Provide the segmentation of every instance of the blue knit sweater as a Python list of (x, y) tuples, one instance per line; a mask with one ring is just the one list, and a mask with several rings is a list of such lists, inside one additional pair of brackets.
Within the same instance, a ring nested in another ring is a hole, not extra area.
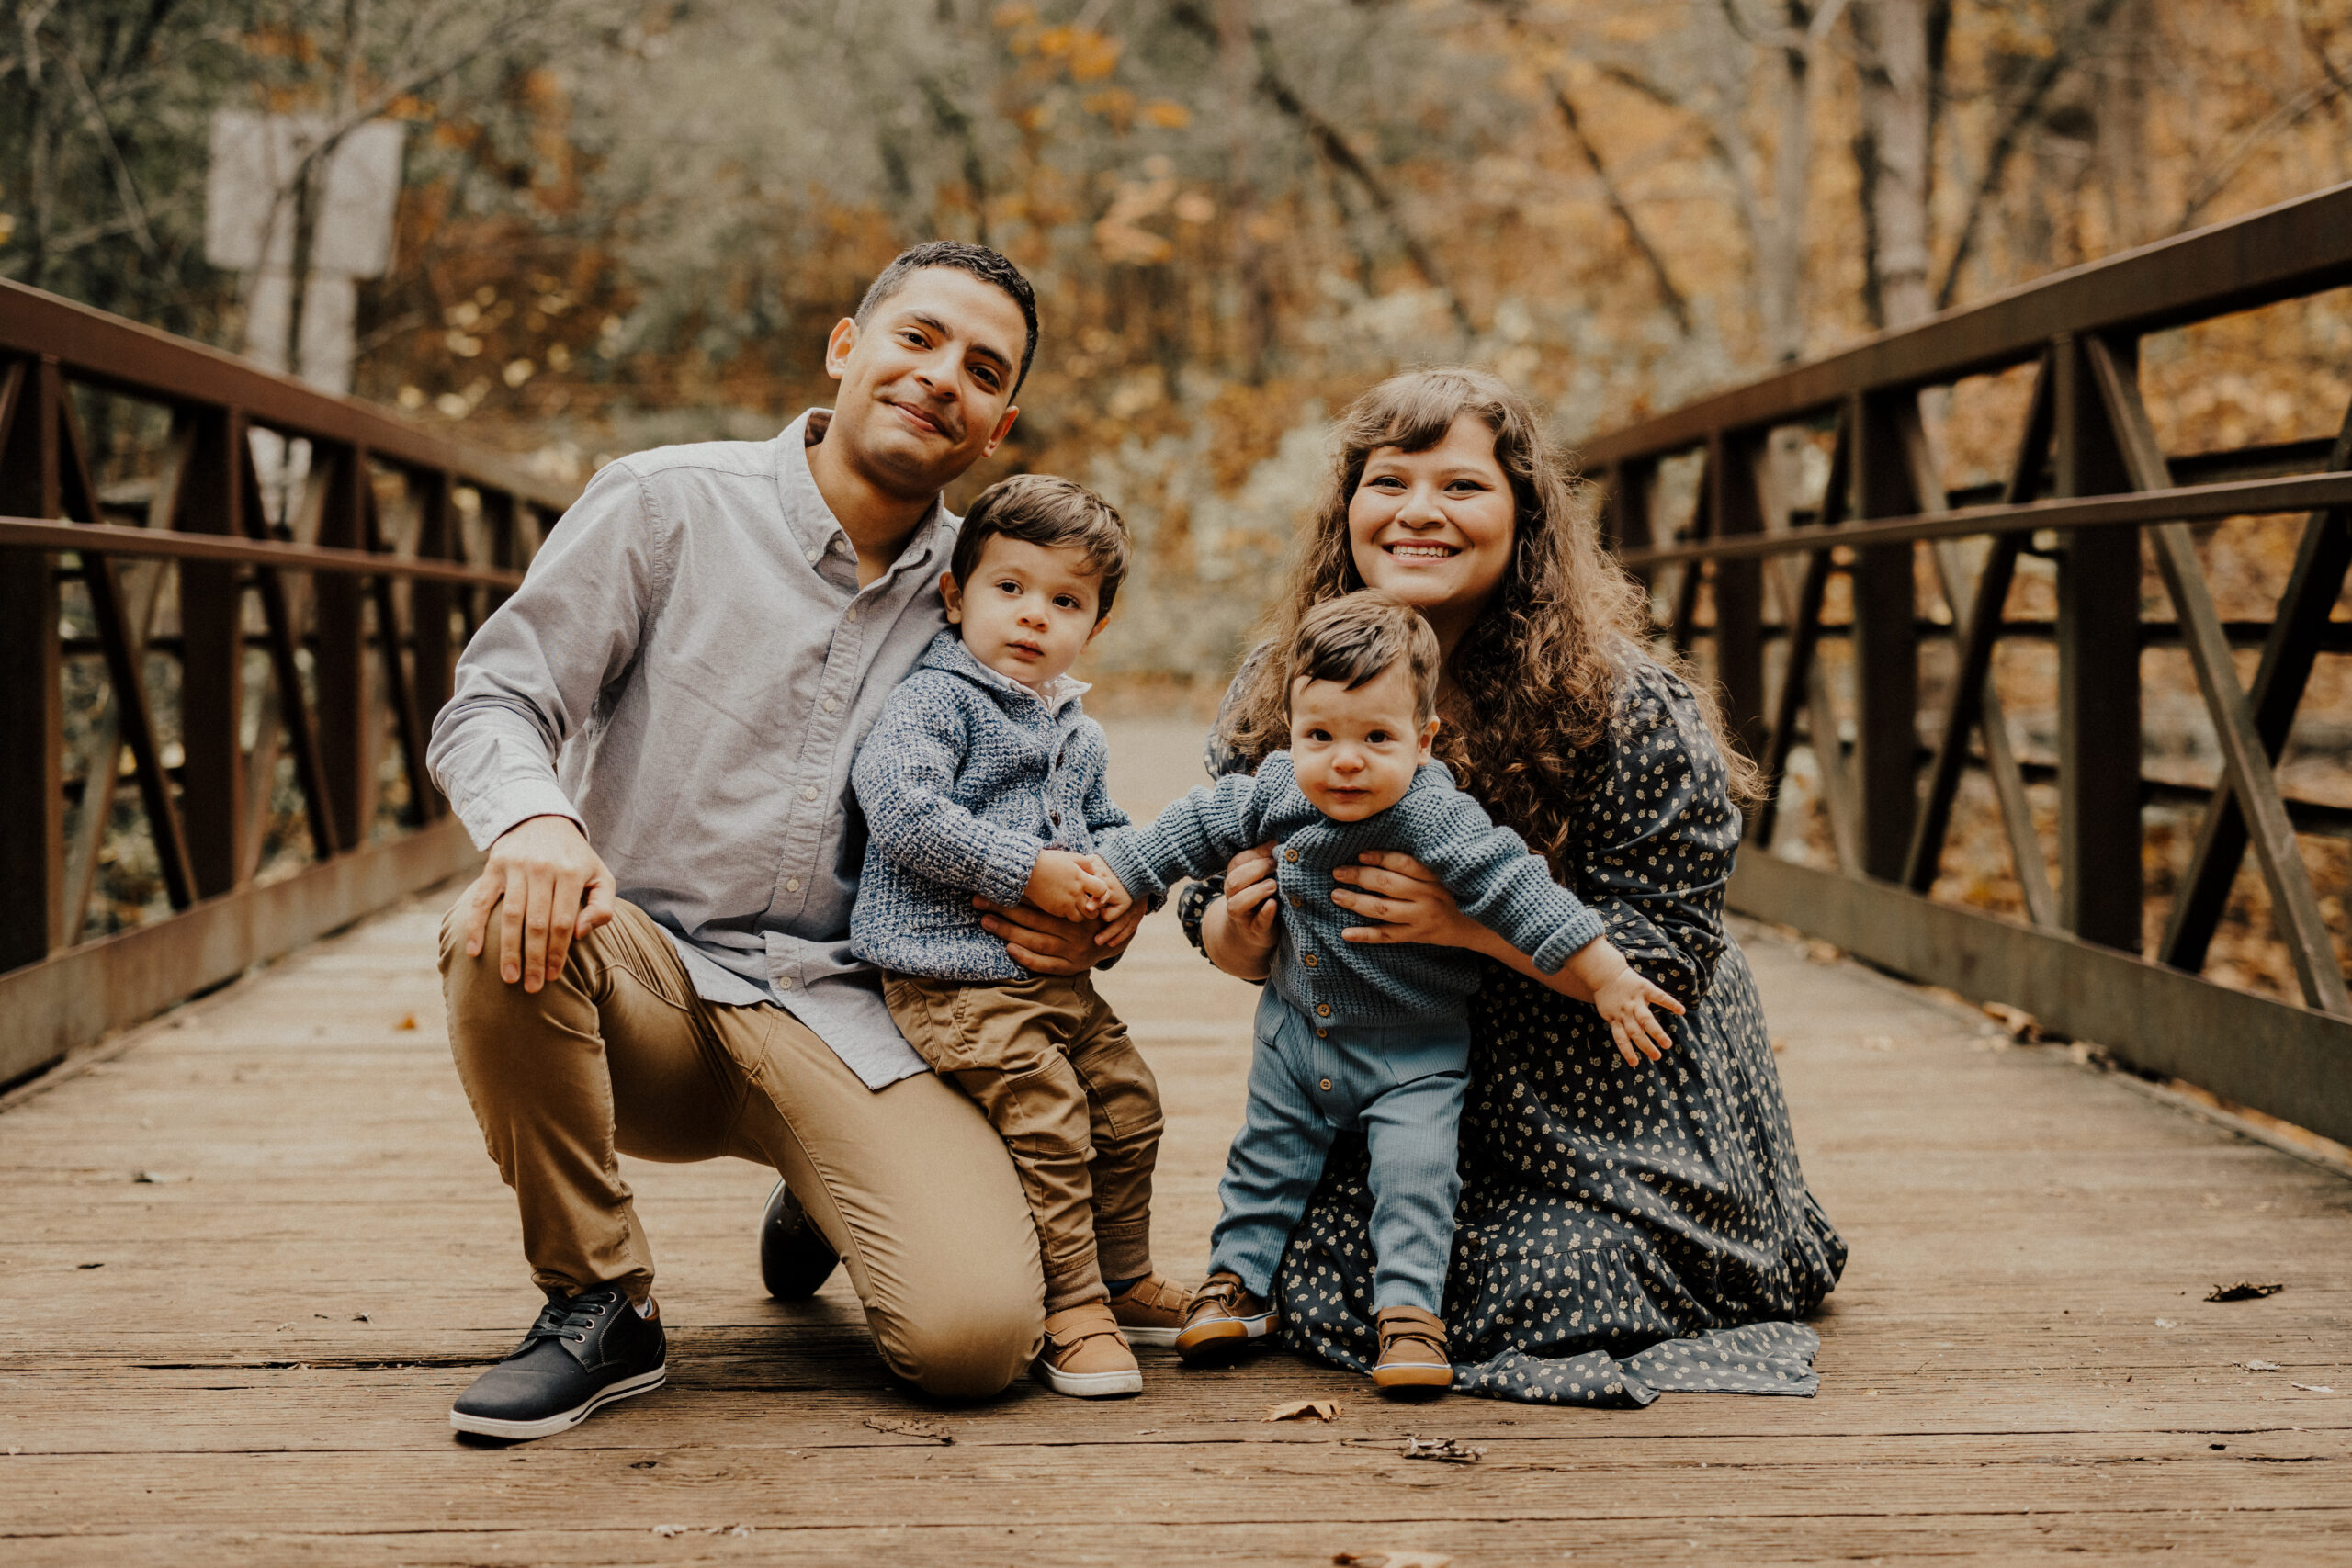
[(1605, 931), (1600, 917), (1553, 880), (1548, 867), (1515, 832), (1495, 825), (1476, 801), (1457, 789), (1442, 762), (1424, 764), (1398, 803), (1358, 823), (1326, 818), (1298, 789), (1288, 752), (1269, 755), (1255, 774), (1232, 773), (1170, 806), (1149, 828), (1112, 834), (1097, 849), (1134, 897), (1157, 898), (1180, 876), (1207, 876), (1245, 847), (1277, 841), (1276, 879), (1283, 904), (1272, 981), (1287, 1002), (1317, 1020), (1337, 1025), (1377, 1025), (1460, 1014), (1479, 984), (1479, 967), (1466, 953), (1420, 943), (1358, 944), (1342, 940), (1342, 929), (1372, 922), (1332, 902), (1333, 870), (1369, 850), (1401, 851), (1429, 865), (1467, 916), (1500, 934), (1547, 975)]
[(938, 978), (999, 982), (1031, 977), (981, 926), (973, 894), (1008, 907), (1021, 902), (1039, 852), (1048, 847), (1088, 853), (1098, 833), (1130, 823), (1107, 794), (1107, 746), (1102, 728), (1081, 711), (1082, 683), (1063, 677), (1041, 694), (979, 663), (951, 628), (936, 636), (915, 671), (894, 690), (853, 765), (852, 783), (870, 831), (850, 930), (854, 956), (891, 971)]

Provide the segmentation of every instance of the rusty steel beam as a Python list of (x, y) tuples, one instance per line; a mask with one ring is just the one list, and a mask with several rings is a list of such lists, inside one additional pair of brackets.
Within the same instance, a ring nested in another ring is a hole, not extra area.
[(0, 549), (52, 552), (74, 551), (113, 557), (167, 558), (211, 563), (244, 564), (334, 574), (424, 580), (512, 592), (523, 581), (521, 571), (324, 546), (306, 546), (209, 534), (178, 535), (132, 526), (53, 523), (24, 516), (0, 516)]
[(560, 512), (575, 492), (538, 479), (500, 456), (424, 432), (358, 399), (327, 395), (229, 354), (13, 282), (0, 281), (0, 350), (53, 357), (75, 380), (141, 399), (185, 406), (237, 407), (253, 423), (292, 435), (368, 447), (387, 459), (424, 468), (453, 470), (467, 483), (497, 489)]
[(1591, 468), (1690, 449), (1718, 434), (1817, 418), (1853, 395), (1932, 385), (2031, 361), (2061, 333), (2134, 336), (2352, 284), (2352, 182), (2240, 218), (2065, 271), (1866, 341), (1848, 351), (1781, 372), (1583, 443), (1580, 457)]

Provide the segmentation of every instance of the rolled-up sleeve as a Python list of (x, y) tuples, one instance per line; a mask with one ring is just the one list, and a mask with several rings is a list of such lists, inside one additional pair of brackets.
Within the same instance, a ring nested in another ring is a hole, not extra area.
[(602, 468), (549, 536), (519, 589), (479, 629), (458, 663), (454, 695), (434, 721), (427, 759), (431, 773), (478, 849), (487, 849), (503, 833), (531, 816), (560, 815), (587, 827), (557, 779), (560, 749), (592, 714), (601, 693), (626, 671), (638, 650), (648, 618), (659, 603), (673, 563), (672, 541), (643, 482), (625, 461)]

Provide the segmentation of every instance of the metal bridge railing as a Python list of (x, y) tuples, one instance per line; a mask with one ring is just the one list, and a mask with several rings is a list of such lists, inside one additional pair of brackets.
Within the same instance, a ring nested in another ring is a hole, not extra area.
[[(573, 493), (351, 400), (328, 396), (223, 354), (15, 284), (0, 283), (0, 1083), (464, 867), (472, 852), (424, 769), (425, 727), (449, 692), (456, 652), (522, 570)], [(135, 788), (171, 915), (96, 941), (82, 941), (119, 779)], [(106, 500), (76, 407), (75, 388), (169, 411), (160, 471), (141, 502)], [(311, 864), (280, 878), (257, 880), (272, 785), (287, 755), (298, 783)], [(253, 433), (308, 445), (307, 474), (269, 520)], [(103, 665), (104, 702), (68, 742), (63, 679), (73, 660)], [(407, 808), (379, 822), (380, 753), (391, 736)], [(60, 621), (72, 584), (74, 608), (95, 636)]]
[[(1732, 725), (1770, 779), (1731, 888), (1734, 907), (1808, 931), (1894, 970), (2020, 1008), (2141, 1067), (2189, 1079), (2233, 1100), (2352, 1142), (2352, 1001), (2295, 829), (2345, 830), (2342, 807), (2284, 797), (2274, 770), (2319, 657), (2344, 651), (2347, 626), (2330, 619), (2352, 557), (2352, 423), (2334, 440), (2181, 456), (2164, 451), (2139, 391), (2139, 344), (2148, 334), (2352, 285), (2352, 185), (2041, 280), (1604, 436), (1585, 447), (1620, 558), (1652, 581), (1678, 644), (1708, 647)], [(2143, 800), (2182, 786), (2143, 775), (2143, 647), (2155, 641), (2185, 649), (2218, 742), (2222, 776), (2206, 799), (2194, 854), (2152, 954), (2143, 958)], [(1940, 469), (1937, 412), (1956, 382), (2026, 365), (2034, 378), (2005, 483), (1991, 496), (1952, 491)], [(2192, 523), (2305, 513), (2299, 555), (2270, 623), (2223, 623), (2198, 557)], [(2021, 924), (1932, 898), (1963, 772), (1988, 775), (2028, 919)], [(2306, 1005), (2283, 1004), (2199, 979), (2233, 881), (2251, 850)], [(2055, 640), (2055, 768), (2021, 761), (1992, 675), (1995, 645), (2018, 635)], [(1807, 750), (1837, 870), (1772, 853), (1793, 750)], [(1826, 428), (1835, 433), (1818, 502), (1800, 509), (1777, 451)], [(2011, 620), (2011, 587), (2029, 556), (2054, 562), (2055, 620)], [(2026, 793), (2036, 772), (2058, 787), (2058, 856), (2052, 878)], [(1696, 456), (1702, 470), (1681, 517), (1661, 518), (1661, 462)], [(1922, 639), (1954, 644), (1941, 711), (1923, 703)], [(2143, 549), (2151, 555), (2173, 618), (2143, 620)], [(1836, 682), (1819, 652), (1828, 638), (1850, 638), (1850, 682)], [(2262, 654), (2249, 690), (2231, 646), (2258, 639)]]

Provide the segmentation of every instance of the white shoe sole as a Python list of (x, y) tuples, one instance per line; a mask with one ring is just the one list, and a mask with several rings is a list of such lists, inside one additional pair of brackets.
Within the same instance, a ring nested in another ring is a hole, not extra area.
[(575, 1427), (604, 1406), (620, 1399), (651, 1392), (666, 1382), (666, 1363), (651, 1371), (606, 1386), (580, 1406), (533, 1421), (514, 1421), (466, 1414), (452, 1408), (449, 1419), (453, 1431), (518, 1441), (550, 1436)]
[(1055, 1393), (1079, 1398), (1098, 1398), (1136, 1394), (1142, 1393), (1143, 1383), (1140, 1370), (1091, 1373), (1066, 1373), (1058, 1371), (1041, 1359), (1033, 1365), (1033, 1375)]
[(1175, 1345), (1182, 1327), (1138, 1327), (1121, 1324), (1122, 1337), (1132, 1346), (1168, 1348)]

